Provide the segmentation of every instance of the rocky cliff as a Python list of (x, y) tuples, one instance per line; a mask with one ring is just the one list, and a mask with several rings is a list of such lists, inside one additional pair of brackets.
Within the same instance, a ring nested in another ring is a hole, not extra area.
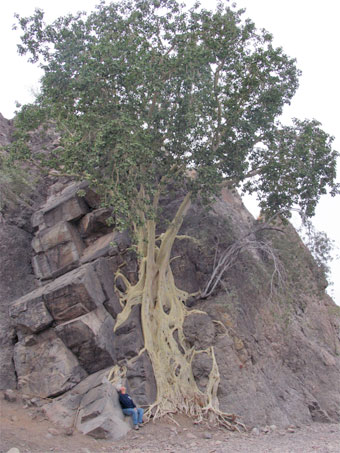
[[(127, 366), (126, 380), (131, 394), (140, 405), (148, 405), (154, 400), (156, 391), (150, 362), (146, 354), (137, 355), (144, 345), (137, 306), (129, 318), (114, 334), (115, 319), (121, 308), (114, 281), (114, 274), (119, 268), (133, 282), (137, 277), (137, 266), (128, 235), (109, 228), (106, 223), (108, 212), (100, 207), (97, 195), (85, 184), (69, 184), (50, 178), (36, 183), (37, 189), (32, 191), (30, 205), (3, 206), (0, 232), (1, 388), (16, 388), (33, 398), (38, 397), (49, 403), (44, 406), (45, 413), (54, 421), (66, 427), (77, 426), (80, 431), (96, 436), (118, 438), (130, 428), (117, 409), (117, 394), (107, 379), (109, 370), (116, 364)], [(196, 203), (190, 210), (181, 229), (198, 241), (181, 240), (174, 246), (172, 267), (178, 287), (192, 293), (204, 288), (209, 279), (217, 257), (252, 231), (251, 240), (242, 250), (211, 296), (205, 300), (191, 299), (188, 303), (206, 313), (188, 315), (185, 321), (185, 332), (188, 343), (201, 351), (213, 345), (221, 376), (218, 393), (220, 408), (238, 414), (246, 425), (285, 425), (318, 421), (334, 421), (339, 419), (340, 385), (339, 379), (340, 363), (339, 312), (337, 307), (325, 292), (326, 281), (292, 226), (279, 225), (275, 230), (262, 229), (245, 208), (236, 192), (224, 191), (209, 212)], [(204, 352), (195, 356), (193, 371), (199, 386), (205, 387), (211, 367), (211, 359)], [(258, 245), (264, 243), (269, 244), (282, 266), (282, 281), (275, 279), (275, 269), (269, 255)], [(180, 194), (163, 200), (165, 222), (180, 203)], [(11, 138), (11, 123), (0, 117), (1, 144), (7, 144)]]

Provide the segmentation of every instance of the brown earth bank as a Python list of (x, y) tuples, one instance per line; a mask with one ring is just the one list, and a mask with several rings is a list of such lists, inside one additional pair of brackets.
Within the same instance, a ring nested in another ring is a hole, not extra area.
[(82, 435), (78, 432), (57, 428), (48, 421), (37, 407), (28, 406), (21, 398), (12, 403), (5, 400), (1, 391), (0, 435), (0, 453), (14, 452), (29, 453), (67, 452), (92, 453), (125, 451), (131, 453), (160, 452), (191, 452), (214, 453), (234, 452), (251, 453), (308, 453), (317, 452), (328, 453), (340, 451), (340, 425), (325, 423), (313, 423), (309, 425), (280, 428), (273, 425), (263, 428), (254, 428), (249, 432), (244, 433), (232, 432), (211, 427), (205, 424), (196, 425), (191, 420), (181, 416), (177, 416), (174, 423), (168, 419), (164, 419), (146, 424), (138, 431), (131, 431), (124, 437), (118, 441), (101, 440)]

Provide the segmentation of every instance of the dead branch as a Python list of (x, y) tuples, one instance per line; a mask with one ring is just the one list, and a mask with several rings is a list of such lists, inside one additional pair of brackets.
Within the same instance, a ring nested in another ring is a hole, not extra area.
[(260, 241), (250, 237), (261, 231), (267, 230), (283, 232), (281, 229), (269, 226), (267, 223), (261, 225), (247, 233), (241, 238), (233, 243), (222, 252), (218, 260), (216, 260), (216, 254), (215, 254), (213, 270), (209, 280), (200, 295), (201, 300), (202, 299), (208, 298), (215, 290), (220, 283), (223, 276), (228, 270), (234, 266), (238, 259), (241, 252), (245, 250), (257, 250), (262, 252), (272, 260), (274, 268), (271, 278), (270, 287), (270, 295), (272, 296), (274, 289), (274, 282), (277, 281), (279, 286), (283, 287), (286, 279), (284, 267), (281, 262), (275, 250), (270, 242)]

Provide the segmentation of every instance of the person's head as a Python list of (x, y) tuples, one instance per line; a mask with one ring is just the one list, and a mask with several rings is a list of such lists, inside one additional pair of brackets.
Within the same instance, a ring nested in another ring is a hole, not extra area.
[(124, 386), (120, 386), (119, 392), (123, 394), (127, 393), (126, 392), (126, 388)]

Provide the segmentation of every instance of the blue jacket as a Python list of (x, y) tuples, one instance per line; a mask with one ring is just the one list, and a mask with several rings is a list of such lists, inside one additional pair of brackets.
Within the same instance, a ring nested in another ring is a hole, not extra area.
[(135, 408), (136, 407), (131, 397), (126, 393), (125, 394), (119, 393), (119, 401), (122, 408), (123, 409), (131, 408)]

